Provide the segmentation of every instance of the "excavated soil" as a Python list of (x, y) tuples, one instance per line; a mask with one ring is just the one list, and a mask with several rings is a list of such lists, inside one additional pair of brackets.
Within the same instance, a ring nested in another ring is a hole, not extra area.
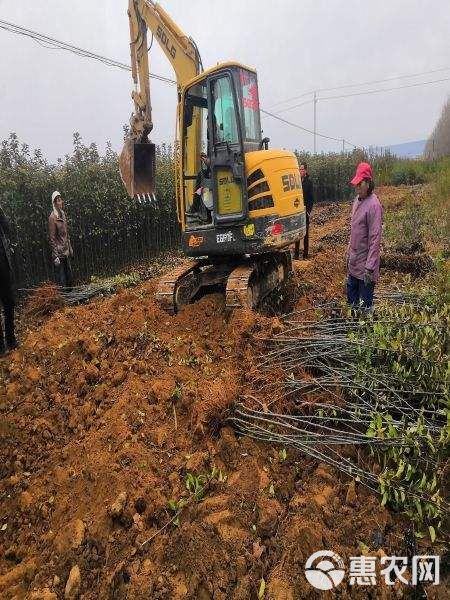
[[(207, 295), (172, 318), (160, 311), (153, 299), (157, 279), (151, 279), (135, 288), (76, 307), (60, 307), (51, 287), (39, 293), (25, 310), (20, 348), (0, 363), (1, 456), (0, 473), (0, 598), (48, 600), (59, 598), (245, 600), (257, 599), (262, 578), (266, 584), (263, 598), (277, 600), (329, 597), (313, 590), (304, 577), (304, 560), (318, 549), (336, 550), (345, 560), (368, 547), (372, 553), (405, 554), (406, 520), (380, 506), (379, 499), (329, 467), (289, 449), (285, 460), (280, 459), (279, 448), (237, 436), (227, 420), (237, 400), (269, 405), (280, 390), (279, 373), (258, 369), (266, 348), (264, 338), (280, 329), (280, 319), (240, 310), (227, 315), (221, 294)], [(315, 208), (312, 228), (311, 259), (296, 262), (291, 304), (298, 310), (342, 295), (350, 205), (328, 205)], [(209, 474), (214, 465), (223, 475), (213, 479), (198, 502), (190, 499), (176, 521), (168, 503), (191, 497), (185, 485), (185, 474)], [(337, 592), (341, 598), (367, 598), (368, 590), (343, 583)], [(397, 586), (389, 589), (372, 588), (371, 597), (404, 597), (406, 588)]]

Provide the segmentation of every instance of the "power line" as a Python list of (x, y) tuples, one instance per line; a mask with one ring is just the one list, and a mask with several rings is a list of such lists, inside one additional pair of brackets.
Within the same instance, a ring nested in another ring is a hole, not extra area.
[(290, 111), (305, 105), (313, 103), (315, 101), (319, 101), (337, 99), (345, 98), (355, 96), (367, 95), (386, 92), (425, 85), (450, 81), (450, 78), (445, 78), (443, 79), (430, 81), (426, 82), (422, 82), (389, 88), (385, 88), (376, 90), (370, 90), (348, 94), (338, 95), (334, 96), (316, 97), (316, 100), (312, 99), (277, 111), (277, 114)]
[(313, 130), (309, 129), (287, 120), (280, 117), (276, 114), (270, 112), (260, 108), (261, 112), (284, 123), (311, 134), (327, 139), (340, 142), (344, 142), (356, 148), (359, 147), (355, 145), (342, 138), (337, 138), (316, 132)]
[[(361, 92), (356, 92), (349, 94), (345, 94), (333, 96), (317, 97), (316, 92), (314, 92), (314, 99), (277, 111), (277, 114), (289, 111), (307, 104), (314, 103), (314, 131), (312, 132), (314, 136), (314, 141), (316, 136), (323, 137), (330, 139), (335, 139), (316, 132), (316, 105), (318, 101), (330, 100), (373, 94), (393, 91), (396, 90), (421, 86), (450, 81), (450, 78), (443, 78), (443, 79), (424, 82), (417, 82), (417, 83), (394, 87), (375, 90), (369, 90)], [(280, 118), (279, 119), (296, 127), (296, 125)], [(270, 116), (277, 118), (275, 114), (270, 113)], [(315, 146), (315, 140), (313, 145)]]
[(450, 81), (450, 78), (443, 78), (445, 79), (436, 80), (425, 82), (420, 82), (412, 84), (390, 88), (381, 89), (377, 90), (370, 90), (362, 92), (358, 92), (349, 94), (334, 96), (330, 96), (319, 98), (317, 99), (321, 101), (357, 96), (378, 93), (386, 92), (401, 89), (415, 87), (443, 82)]
[(369, 85), (388, 82), (393, 80), (411, 78), (450, 70), (450, 67), (444, 67), (442, 68), (426, 71), (419, 73), (396, 76), (391, 77), (379, 80), (374, 80), (362, 83), (346, 84), (334, 87), (320, 88), (306, 92), (298, 96), (292, 97), (288, 99), (278, 102), (272, 105), (272, 109), (273, 108), (279, 105), (299, 99), (305, 96), (313, 94), (315, 92), (333, 91), (335, 90), (348, 88), (355, 87), (360, 87), (365, 85)]
[[(0, 28), (12, 33), (31, 38), (44, 47), (51, 49), (56, 49), (68, 51), (82, 57), (94, 59), (99, 61), (107, 65), (119, 68), (123, 70), (131, 71), (131, 67), (124, 63), (95, 53), (51, 37), (6, 21), (0, 20)], [(174, 80), (154, 73), (150, 73), (151, 78), (167, 83), (176, 84)]]
[[(132, 71), (130, 66), (110, 58), (97, 54), (37, 32), (0, 19), (0, 28), (13, 33), (31, 38), (46, 48), (66, 50), (80, 56), (97, 60), (107, 65), (119, 68), (123, 70)], [(261, 109), (262, 112), (285, 123), (307, 132), (314, 134), (314, 132), (297, 124), (292, 123), (281, 118), (270, 112)], [(163, 81), (167, 83), (176, 84), (175, 81), (159, 75), (150, 73), (150, 77)], [(345, 143), (342, 138), (336, 138), (316, 133), (321, 137), (328, 139)], [(355, 145), (348, 143), (355, 147)]]
[[(49, 49), (56, 49), (68, 51), (82, 57), (89, 58), (100, 61), (104, 64), (122, 69), (123, 70), (131, 71), (131, 67), (124, 63), (95, 53), (40, 33), (0, 19), (0, 28), (12, 33), (31, 38), (42, 46)], [(328, 100), (375, 93), (378, 93), (422, 85), (437, 83), (450, 80), (450, 78), (407, 85), (398, 87), (378, 90), (372, 90), (343, 95), (318, 98), (278, 111), (282, 112), (294, 109), (309, 103), (321, 100)], [(342, 138), (337, 138), (319, 133), (292, 122), (284, 119), (275, 114), (260, 108), (261, 112), (284, 123), (306, 132), (322, 138), (340, 142), (345, 146), (345, 142), (357, 149), (356, 145)], [(399, 76), (376, 81), (357, 84), (348, 84), (331, 88), (322, 88), (313, 92), (307, 92), (290, 100), (297, 99), (312, 93), (365, 85), (372, 83), (379, 83), (396, 79), (411, 77), (431, 73), (439, 72), (448, 70), (450, 68), (443, 68), (418, 74)], [(150, 77), (166, 83), (176, 84), (176, 81), (158, 74), (150, 73)], [(287, 100), (277, 103), (278, 105), (289, 101)]]
[(276, 114), (278, 114), (289, 111), (302, 106), (313, 103), (316, 99), (316, 101), (320, 100), (320, 98), (316, 98), (314, 101), (314, 98), (309, 100), (293, 106), (286, 108), (280, 109), (282, 110), (277, 110)]

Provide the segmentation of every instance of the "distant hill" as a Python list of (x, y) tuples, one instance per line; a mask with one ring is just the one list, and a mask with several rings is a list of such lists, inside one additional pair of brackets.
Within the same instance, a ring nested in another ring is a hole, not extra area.
[(388, 150), (397, 156), (401, 158), (415, 158), (420, 156), (423, 154), (427, 140), (421, 140), (417, 141), (399, 144), (391, 145), (384, 148)]

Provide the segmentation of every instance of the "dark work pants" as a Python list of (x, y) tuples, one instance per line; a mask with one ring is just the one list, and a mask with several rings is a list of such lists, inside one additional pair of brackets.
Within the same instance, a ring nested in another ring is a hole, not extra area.
[(56, 280), (59, 286), (63, 288), (71, 288), (73, 282), (72, 271), (69, 257), (60, 257), (60, 262), (59, 266), (55, 266)]
[[(306, 212), (305, 217), (306, 215), (306, 228), (305, 235), (303, 241), (303, 259), (307, 259), (309, 252), (309, 238), (310, 218), (310, 214)], [(294, 259), (298, 260), (300, 255), (300, 241), (295, 242)]]
[[(0, 257), (0, 308), (3, 308), (5, 328), (5, 336), (7, 346), (12, 347), (16, 345), (14, 326), (14, 311), (15, 303), (12, 273), (7, 264), (2, 264), (3, 262)], [(0, 313), (0, 351), (4, 351), (5, 345), (1, 316)]]
[(350, 305), (355, 308), (361, 308), (368, 309), (372, 308), (375, 283), (371, 282), (369, 285), (365, 285), (363, 280), (357, 278), (349, 274), (347, 281), (347, 300)]
[(306, 230), (303, 243), (303, 259), (307, 259), (308, 258), (309, 248), (309, 239), (310, 219), (310, 215), (307, 211), (306, 214)]

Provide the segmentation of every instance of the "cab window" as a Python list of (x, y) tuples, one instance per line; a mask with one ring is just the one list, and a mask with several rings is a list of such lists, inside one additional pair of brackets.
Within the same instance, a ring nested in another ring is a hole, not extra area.
[(256, 74), (240, 68), (239, 73), (239, 77), (241, 89), (244, 121), (244, 138), (248, 141), (260, 141), (261, 134), (260, 129), (259, 101), (258, 92), (257, 78)]
[(227, 76), (213, 80), (212, 86), (214, 144), (227, 143), (233, 144), (239, 142), (237, 121), (236, 108), (232, 88), (231, 79)]

